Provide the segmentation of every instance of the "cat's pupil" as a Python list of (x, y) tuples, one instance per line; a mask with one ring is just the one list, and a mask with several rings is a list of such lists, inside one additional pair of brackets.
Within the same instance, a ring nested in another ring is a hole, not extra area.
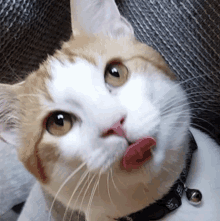
[(60, 126), (64, 126), (64, 118), (63, 114), (58, 114), (57, 116), (56, 114), (55, 120), (55, 124)]
[(109, 71), (112, 76), (116, 77), (120, 77), (119, 73), (117, 69), (117, 68), (114, 67), (109, 70)]

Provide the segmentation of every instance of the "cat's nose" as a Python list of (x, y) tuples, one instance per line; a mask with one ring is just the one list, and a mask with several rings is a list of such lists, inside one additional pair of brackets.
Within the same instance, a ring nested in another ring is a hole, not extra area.
[(122, 118), (111, 126), (110, 128), (105, 130), (102, 134), (102, 137), (106, 137), (112, 135), (116, 135), (121, 136), (125, 138), (126, 138), (126, 134), (124, 129), (123, 128), (123, 124), (125, 120), (125, 117)]

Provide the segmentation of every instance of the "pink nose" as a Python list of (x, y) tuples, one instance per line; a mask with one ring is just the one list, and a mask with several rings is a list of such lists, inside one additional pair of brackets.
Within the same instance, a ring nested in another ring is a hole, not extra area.
[(123, 125), (125, 118), (123, 118), (121, 119), (114, 124), (113, 126), (106, 130), (104, 132), (102, 135), (102, 137), (106, 137), (110, 135), (118, 135), (123, 137), (126, 138), (126, 134), (124, 128), (123, 130)]

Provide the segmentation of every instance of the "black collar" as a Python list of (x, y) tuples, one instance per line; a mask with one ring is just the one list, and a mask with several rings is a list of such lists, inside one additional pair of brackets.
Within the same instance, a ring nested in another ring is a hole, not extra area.
[(191, 162), (193, 153), (197, 149), (197, 145), (195, 140), (191, 132), (189, 130), (189, 151), (187, 154), (186, 164), (185, 167), (181, 173), (179, 179), (176, 180), (174, 184), (166, 195), (164, 195), (162, 199), (158, 200), (154, 203), (135, 213), (129, 214), (128, 216), (116, 219), (119, 221), (143, 221), (158, 220), (164, 217), (164, 216), (180, 207), (182, 203), (181, 200), (184, 190), (184, 184), (186, 181), (190, 167)]

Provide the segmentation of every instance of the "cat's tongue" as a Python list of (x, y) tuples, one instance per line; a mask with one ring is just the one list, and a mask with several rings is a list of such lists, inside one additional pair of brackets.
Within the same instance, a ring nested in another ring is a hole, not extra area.
[(152, 146), (156, 145), (156, 141), (151, 137), (148, 137), (140, 139), (133, 144), (128, 147), (122, 159), (122, 166), (128, 171), (130, 171), (132, 169), (137, 169), (142, 166), (145, 162), (151, 158), (151, 152), (150, 150)]

